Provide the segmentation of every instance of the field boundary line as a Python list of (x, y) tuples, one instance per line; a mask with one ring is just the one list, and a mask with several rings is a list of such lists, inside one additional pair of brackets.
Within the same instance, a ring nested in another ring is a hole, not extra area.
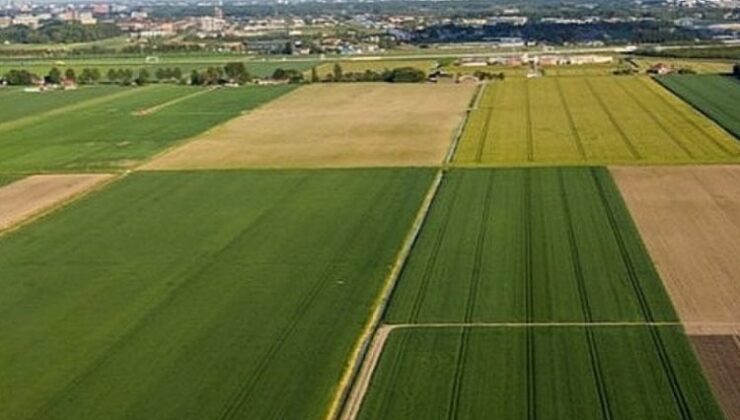
[(147, 108), (142, 109), (132, 112), (132, 115), (137, 116), (145, 116), (153, 114), (165, 108), (178, 103), (192, 98), (198, 96), (211, 92), (217, 89), (217, 87), (213, 86), (206, 89), (199, 90), (190, 94), (164, 102), (154, 106)]
[[(1, 238), (51, 214), (67, 206), (89, 194), (102, 190), (110, 184), (119, 180), (127, 176), (131, 172), (127, 171), (122, 173), (116, 173), (100, 172), (101, 175), (111, 175), (110, 177), (92, 185), (90, 187), (68, 197), (36, 213), (34, 213), (5, 228), (0, 228), (0, 238)], [(13, 182), (17, 182), (26, 178), (24, 177)], [(94, 173), (83, 173), (89, 175)]]
[(500, 94), (499, 92), (502, 88), (494, 89), (494, 90), (491, 96), (492, 98), (491, 103), (484, 114), (485, 116), (485, 120), (478, 147), (476, 151), (475, 162), (481, 164), (484, 151), (485, 151), (488, 140), (490, 129), (491, 120), (493, 116), (494, 112), (494, 104), (496, 97)]
[(348, 401), (360, 370), (367, 356), (370, 344), (382, 322), (382, 318), (408, 258), (424, 224), (444, 177), (444, 170), (439, 168), (421, 205), (406, 237), (397, 255), (393, 265), (385, 280), (384, 284), (373, 308), (372, 312), (348, 361), (344, 372), (340, 380), (325, 419), (331, 420), (339, 418), (348, 419), (345, 407), (361, 404), (363, 395), (356, 395), (361, 399), (357, 401)]
[(383, 327), (393, 330), (397, 329), (432, 328), (467, 328), (471, 327), (492, 328), (528, 328), (533, 327), (537, 328), (548, 327), (558, 328), (559, 327), (666, 327), (676, 327), (684, 325), (679, 321), (658, 321), (654, 322), (636, 321), (594, 321), (592, 322), (546, 321), (544, 322), (444, 322), (406, 323), (393, 323), (383, 324)]
[(101, 97), (93, 98), (63, 107), (54, 109), (38, 114), (32, 115), (0, 124), (0, 132), (4, 132), (24, 127), (37, 122), (42, 121), (48, 118), (60, 115), (112, 101), (113, 100), (128, 96), (140, 91), (150, 89), (156, 85), (150, 85), (145, 87), (127, 88), (120, 92), (115, 92)]
[[(178, 148), (182, 147), (189, 143), (196, 141), (202, 137), (211, 133), (216, 130), (237, 119), (254, 112), (269, 104), (273, 103), (295, 93), (300, 90), (303, 86), (299, 86), (281, 95), (248, 110), (242, 110), (236, 115), (197, 134), (174, 141), (158, 152), (141, 161), (132, 169), (136, 171), (177, 171), (173, 169), (159, 168), (146, 168), (152, 163)], [(222, 168), (228, 170), (233, 170), (233, 168)]]
[(584, 80), (590, 93), (596, 100), (602, 110), (607, 116), (613, 127), (616, 129), (631, 155), (636, 159), (644, 159), (632, 143), (623, 130), (621, 126), (619, 126), (616, 119), (603, 101), (603, 100), (596, 91), (588, 78), (584, 78)]
[(695, 106), (681, 95), (676, 92), (667, 85), (661, 82), (659, 78), (651, 77), (652, 82), (647, 82), (642, 79), (640, 79), (644, 85), (648, 86), (647, 88), (653, 95), (658, 97), (661, 101), (672, 109), (694, 128), (699, 131), (715, 145), (726, 154), (731, 157), (736, 157), (740, 153), (734, 153), (707, 132), (708, 131), (696, 123), (697, 122), (683, 115), (676, 109), (676, 105), (671, 103), (663, 96), (649, 87), (648, 85), (652, 83), (656, 83), (660, 89), (666, 92), (682, 103), (687, 105), (690, 110), (692, 110), (702, 116), (722, 132), (726, 133), (731, 138), (738, 139), (736, 135), (731, 132), (707, 113)]
[(482, 84), (477, 87), (476, 93), (469, 104), (461, 120), (453, 134), (452, 140), (443, 161), (443, 165), (449, 165), (452, 161), (458, 148), (461, 139), (467, 125), (469, 119), (473, 111), (477, 109), (478, 103), (485, 90), (485, 85)]

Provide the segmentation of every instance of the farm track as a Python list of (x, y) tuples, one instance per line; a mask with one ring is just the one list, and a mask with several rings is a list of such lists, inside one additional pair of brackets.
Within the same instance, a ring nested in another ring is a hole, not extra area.
[[(482, 162), (482, 158), (487, 144), (490, 130), (491, 119), (493, 118), (494, 107), (488, 105), (485, 117), (483, 132), (478, 145), (475, 158), (476, 162)], [(494, 89), (492, 96), (494, 100), (498, 93), (498, 89)], [(487, 84), (484, 89), (490, 89)]]
[[(197, 91), (188, 95), (177, 98), (171, 100), (148, 108), (135, 111), (132, 114), (136, 116), (144, 116), (148, 115), (153, 114), (165, 108), (176, 104), (211, 92), (218, 88), (214, 87), (209, 87), (209, 88)], [(217, 114), (216, 112), (211, 114)]]

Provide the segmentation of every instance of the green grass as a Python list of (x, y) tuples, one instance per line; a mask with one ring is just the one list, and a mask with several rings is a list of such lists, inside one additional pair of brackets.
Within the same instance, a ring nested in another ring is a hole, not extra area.
[(7, 185), (15, 181), (20, 179), (23, 175), (10, 174), (0, 173), (0, 187)]
[(740, 81), (730, 76), (706, 75), (675, 75), (655, 78), (658, 82), (722, 126), (736, 137), (740, 139), (740, 97)]
[(25, 92), (21, 89), (14, 89), (4, 92), (0, 92), (0, 99), (12, 106), (4, 106), (3, 111), (0, 115), (0, 124), (17, 119), (40, 113), (43, 113), (87, 100), (100, 97), (123, 90), (123, 88), (112, 86), (96, 86), (94, 87), (84, 87), (76, 90), (66, 91), (61, 90), (45, 92), (35, 92), (33, 93)]
[(455, 163), (461, 165), (517, 166), (526, 165), (582, 165), (740, 162), (740, 145), (717, 125), (666, 91), (646, 77), (547, 77), (536, 79), (510, 79), (488, 85), (477, 108), (471, 112), (454, 159)]
[[(74, 109), (52, 115), (13, 121), (7, 124), (0, 124), (0, 171), (20, 171), (53, 170), (73, 171), (129, 167), (179, 140), (191, 137), (292, 90), (292, 86), (225, 88), (205, 92), (203, 88), (166, 85), (153, 85), (120, 92), (117, 97), (110, 96), (87, 106), (83, 103)], [(137, 112), (195, 94), (202, 93), (164, 107), (155, 112), (136, 116)]]
[(542, 169), (453, 170), (447, 174), (396, 289), (386, 319), (390, 323), (474, 322), (541, 322), (642, 321), (675, 321), (676, 315), (614, 183), (604, 168), (548, 168)]
[(408, 328), (392, 332), (372, 381), (359, 418), (363, 420), (380, 419), (511, 419), (542, 418), (563, 420), (609, 418), (617, 420), (638, 419), (723, 419), (722, 415), (700, 370), (688, 342), (679, 327), (591, 327), (455, 328)]
[(162, 419), (314, 419), (322, 417), (375, 299), (432, 178), (432, 170), (233, 171), (165, 173), (137, 172), (27, 227), (0, 237), (0, 302), (2, 418), (109, 419), (139, 418)]

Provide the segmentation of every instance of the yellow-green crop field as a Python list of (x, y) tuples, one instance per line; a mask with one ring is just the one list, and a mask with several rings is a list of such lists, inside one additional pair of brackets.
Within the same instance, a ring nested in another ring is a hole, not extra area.
[(649, 58), (637, 58), (633, 60), (639, 67), (640, 71), (645, 71), (654, 65), (661, 63), (677, 68), (683, 68), (690, 69), (701, 74), (726, 73), (731, 73), (733, 64), (732, 60), (707, 60), (685, 59), (681, 59), (657, 57)]
[(522, 79), (507, 80), (486, 85), (470, 114), (459, 144), (454, 162), (460, 165), (498, 165), (502, 166), (640, 164), (740, 162), (740, 144), (719, 126), (674, 96), (647, 77), (582, 77)]

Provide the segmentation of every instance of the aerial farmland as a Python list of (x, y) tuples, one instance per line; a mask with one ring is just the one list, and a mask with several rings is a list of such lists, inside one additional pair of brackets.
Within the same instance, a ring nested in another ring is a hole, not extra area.
[[(740, 264), (740, 141), (737, 136), (738, 82), (729, 75), (672, 76), (616, 75), (604, 67), (563, 68), (530, 78), (520, 74), (472, 83), (450, 78), (436, 83), (343, 82), (257, 83), (235, 87), (153, 83), (135, 87), (102, 85), (33, 93), (14, 87), (1, 90), (0, 131), (0, 420), (195, 419), (355, 420), (416, 419), (561, 419), (647, 420), (733, 419), (740, 415)], [(373, 71), (391, 66), (426, 69), (437, 65), (431, 58), (344, 61), (347, 71)], [(331, 71), (330, 61), (313, 68), (322, 75)], [(296, 71), (311, 73), (311, 66), (295, 64)]]

